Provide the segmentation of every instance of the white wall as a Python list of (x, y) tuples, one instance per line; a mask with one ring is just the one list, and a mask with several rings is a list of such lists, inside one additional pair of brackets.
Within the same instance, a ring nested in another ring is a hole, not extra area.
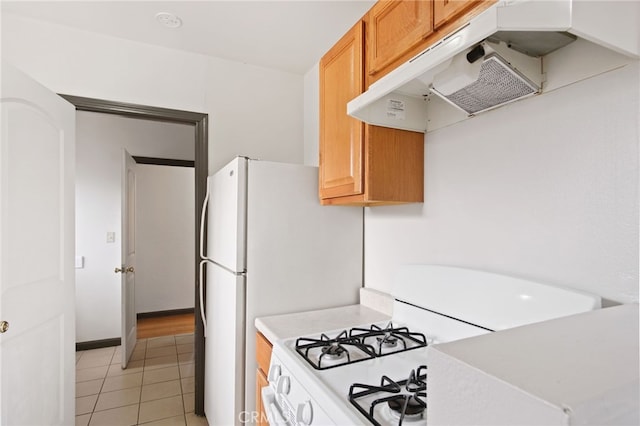
[[(429, 133), (425, 137), (425, 204), (365, 208), (365, 286), (391, 293), (395, 272), (399, 265), (407, 263), (434, 263), (476, 268), (590, 291), (617, 302), (639, 301), (638, 247), (638, 148), (640, 144), (639, 67), (637, 62), (630, 66), (482, 114), (466, 121)], [(317, 65), (305, 75), (305, 161), (312, 165), (318, 150), (317, 124), (310, 118), (318, 115)], [(582, 71), (573, 69), (572, 76)]]
[(632, 65), (539, 96), (509, 105), (426, 135), (425, 156), (425, 203), (413, 205), (367, 208), (365, 218), (365, 286), (390, 292), (396, 269), (403, 263), (432, 263), (476, 268), (586, 290), (618, 302), (638, 301), (638, 183), (640, 70), (636, 61)]
[[(126, 148), (132, 155), (185, 159), (193, 158), (195, 136), (193, 126), (127, 118), (115, 115), (86, 112), (78, 112), (76, 119), (76, 254), (85, 258), (84, 268), (76, 270), (76, 339), (80, 342), (120, 337), (121, 302), (120, 275), (113, 272), (115, 267), (121, 265), (121, 186), (122, 148)], [(107, 243), (106, 232), (115, 232), (116, 238), (114, 243)], [(188, 265), (192, 270), (193, 264), (190, 260)]]
[(195, 281), (194, 261), (195, 257), (195, 211), (194, 168), (139, 164), (136, 168), (136, 281), (135, 308), (137, 313), (161, 311), (194, 307)]
[(143, 44), (68, 28), (4, 13), (2, 17), (2, 57), (55, 92), (88, 97), (200, 112), (209, 114), (209, 168), (212, 173), (238, 154), (268, 160), (297, 163), (303, 163), (303, 80), (302, 76), (211, 57)]
[(319, 62), (304, 75), (304, 164), (317, 167), (319, 164)]

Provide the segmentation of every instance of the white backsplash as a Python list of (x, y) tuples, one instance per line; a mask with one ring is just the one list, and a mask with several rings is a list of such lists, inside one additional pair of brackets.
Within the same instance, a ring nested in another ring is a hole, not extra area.
[(360, 304), (383, 313), (392, 317), (393, 311), (393, 296), (387, 293), (377, 290), (369, 288), (360, 288)]

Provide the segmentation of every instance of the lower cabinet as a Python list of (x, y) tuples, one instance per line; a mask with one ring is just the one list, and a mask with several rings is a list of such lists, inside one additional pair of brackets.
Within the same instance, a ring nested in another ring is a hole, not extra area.
[(257, 425), (268, 425), (267, 414), (264, 405), (263, 405), (261, 392), (262, 388), (268, 385), (268, 381), (267, 376), (271, 358), (272, 344), (260, 332), (256, 332), (256, 358), (258, 366), (256, 373), (256, 399)]

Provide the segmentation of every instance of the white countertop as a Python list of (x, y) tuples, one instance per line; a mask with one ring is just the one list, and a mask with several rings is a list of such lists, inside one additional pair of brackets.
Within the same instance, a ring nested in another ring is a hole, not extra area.
[(346, 328), (390, 320), (389, 315), (362, 305), (351, 305), (341, 307), (296, 313), (255, 318), (255, 327), (271, 342), (283, 339), (303, 336), (336, 329)]
[(638, 304), (630, 304), (599, 310), (433, 346), (429, 358), (430, 386), (438, 391), (429, 394), (433, 408), (429, 414), (436, 424), (463, 424), (467, 421), (483, 423), (479, 416), (484, 414), (494, 424), (542, 424), (557, 424), (572, 419), (568, 424), (618, 424), (621, 419), (638, 418), (638, 399), (639, 375)]

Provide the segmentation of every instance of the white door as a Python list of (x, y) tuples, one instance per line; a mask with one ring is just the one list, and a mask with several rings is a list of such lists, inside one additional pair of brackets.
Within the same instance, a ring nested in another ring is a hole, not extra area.
[(74, 261), (75, 241), (75, 187), (74, 183), (75, 159), (75, 107), (13, 67), (3, 63), (0, 101), (1, 133), (0, 160), (0, 289), (0, 320), (8, 322), (8, 329), (0, 335), (0, 423), (4, 425), (46, 425), (73, 424), (75, 413), (75, 279)]
[(123, 149), (122, 182), (122, 223), (121, 241), (122, 251), (122, 265), (119, 271), (122, 275), (121, 288), (122, 338), (122, 368), (126, 368), (135, 346), (137, 333), (135, 305), (135, 271), (136, 237), (135, 231), (136, 217), (136, 162), (127, 151)]

